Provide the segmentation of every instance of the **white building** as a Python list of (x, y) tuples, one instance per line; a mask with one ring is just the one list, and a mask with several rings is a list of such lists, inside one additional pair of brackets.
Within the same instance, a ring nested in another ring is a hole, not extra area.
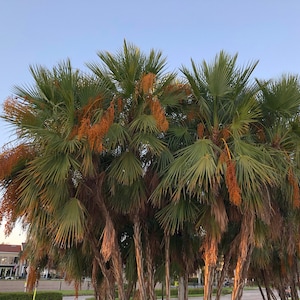
[(20, 255), (22, 250), (23, 250), (21, 245), (16, 245), (0, 244), (0, 278), (17, 278), (25, 275), (25, 267), (20, 259)]

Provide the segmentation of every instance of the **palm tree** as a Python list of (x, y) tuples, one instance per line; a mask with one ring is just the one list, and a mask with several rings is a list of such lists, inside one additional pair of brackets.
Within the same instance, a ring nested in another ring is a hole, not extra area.
[[(284, 285), (290, 285), (292, 289), (293, 298), (298, 298), (294, 282), (295, 269), (290, 266), (296, 266), (295, 259), (298, 255), (295, 245), (298, 245), (298, 235), (299, 229), (298, 218), (300, 201), (299, 194), (299, 120), (300, 88), (298, 76), (284, 75), (280, 79), (267, 82), (259, 82), (261, 88), (261, 92), (259, 100), (262, 108), (262, 116), (261, 125), (257, 132), (257, 137), (259, 142), (265, 144), (270, 150), (276, 162), (276, 170), (280, 178), (279, 183), (276, 188), (269, 193), (270, 197), (270, 204), (278, 223), (269, 225), (271, 234), (269, 239), (272, 243), (262, 246), (266, 253), (270, 253), (270, 265), (266, 267), (266, 272), (273, 274), (278, 274), (277, 279), (274, 279), (274, 284), (277, 288), (281, 297), (285, 297), (284, 289)], [(281, 265), (282, 269), (277, 269), (273, 262), (274, 257), (277, 260), (276, 265)], [(275, 228), (278, 228), (279, 235), (273, 233)], [(288, 262), (280, 258), (289, 258)], [(258, 253), (264, 253), (263, 249)], [(282, 224), (279, 228), (277, 224)], [(278, 252), (273, 250), (278, 248)], [(287, 271), (282, 272), (283, 269)]]
[[(197, 105), (194, 115), (189, 117), (191, 124), (194, 124), (194, 143), (179, 150), (176, 154), (175, 160), (171, 163), (153, 198), (158, 202), (161, 196), (168, 194), (175, 203), (183, 196), (187, 201), (190, 197), (195, 197), (203, 205), (202, 214), (198, 227), (204, 236), (203, 251), (203, 257), (205, 261), (205, 286), (204, 299), (211, 299), (212, 276), (217, 260), (217, 249), (223, 233), (227, 230), (228, 216), (225, 207), (226, 200), (243, 211), (243, 220), (241, 224), (241, 240), (240, 245), (249, 245), (251, 236), (255, 212), (247, 204), (253, 197), (257, 200), (263, 186), (273, 182), (273, 170), (268, 164), (271, 160), (266, 152), (252, 144), (250, 128), (251, 124), (258, 122), (260, 115), (259, 105), (255, 98), (258, 88), (255, 84), (249, 85), (250, 77), (257, 63), (250, 64), (244, 68), (238, 68), (236, 64), (237, 56), (231, 56), (221, 51), (212, 64), (208, 64), (204, 61), (199, 68), (192, 60), (192, 72), (183, 66), (182, 70), (191, 88), (192, 96), (189, 100)], [(236, 271), (235, 291), (237, 290), (242, 276), (242, 268), (250, 253), (247, 248), (242, 248)], [(223, 185), (227, 186), (227, 195), (221, 194), (221, 189)]]
[[(35, 81), (35, 87), (16, 88), (17, 98), (6, 101), (4, 119), (11, 123), (17, 131), (19, 141), (23, 142), (19, 147), (24, 146), (23, 154), (16, 157), (15, 164), (3, 175), (7, 189), (4, 197), (15, 204), (17, 215), (30, 225), (29, 233), (33, 235), (37, 228), (45, 228), (44, 232), (57, 247), (68, 248), (83, 242), (87, 237), (93, 247), (94, 254), (107, 281), (111, 282), (109, 272), (105, 265), (105, 259), (99, 253), (99, 247), (98, 240), (102, 241), (101, 236), (108, 219), (102, 195), (101, 175), (106, 166), (93, 144), (93, 124), (88, 126), (89, 130), (83, 127), (83, 120), (87, 121), (90, 117), (96, 125), (102, 115), (105, 120), (110, 116), (109, 103), (105, 85), (72, 69), (71, 62), (67, 61), (60, 64), (51, 71), (42, 67), (31, 67), (31, 72)], [(121, 287), (122, 283), (118, 281), (120, 298), (124, 299)], [(28, 159), (27, 153), (31, 154)]]
[[(166, 59), (162, 57), (162, 53), (151, 50), (148, 56), (144, 54), (136, 47), (124, 42), (123, 50), (115, 55), (105, 52), (98, 53), (103, 65), (96, 63), (88, 64), (89, 67), (101, 81), (106, 82), (116, 102), (117, 109), (115, 121), (108, 131), (104, 145), (105, 149), (113, 154), (114, 158), (107, 174), (108, 188), (114, 205), (113, 209), (129, 216), (133, 226), (135, 250), (139, 292), (141, 299), (147, 299), (147, 291), (144, 274), (146, 256), (150, 259), (149, 247), (145, 248), (147, 241), (143, 244), (143, 240), (147, 239), (149, 232), (147, 221), (149, 217), (153, 217), (152, 208), (148, 201), (149, 196), (157, 183), (156, 167), (157, 161), (162, 154), (169, 151), (163, 138), (169, 126), (166, 110), (172, 111), (172, 107), (178, 105), (179, 96), (169, 87), (174, 80), (176, 74), (164, 74)], [(147, 289), (151, 299), (155, 299), (154, 290), (153, 274), (147, 274), (151, 287)], [(148, 272), (152, 272), (149, 262), (148, 265)]]

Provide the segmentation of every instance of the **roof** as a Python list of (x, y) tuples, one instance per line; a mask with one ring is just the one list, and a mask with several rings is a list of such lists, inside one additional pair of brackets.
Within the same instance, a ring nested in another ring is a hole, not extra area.
[(0, 244), (0, 252), (6, 252), (15, 253), (19, 253), (21, 250), (21, 245), (12, 245), (4, 244)]

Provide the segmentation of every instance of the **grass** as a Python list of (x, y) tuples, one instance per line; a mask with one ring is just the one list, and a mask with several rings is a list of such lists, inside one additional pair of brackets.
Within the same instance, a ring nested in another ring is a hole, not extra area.
[[(203, 296), (203, 288), (189, 288), (189, 297), (196, 297)], [(79, 295), (83, 295), (87, 296), (91, 295), (93, 296), (94, 292), (93, 289), (89, 289), (91, 290), (81, 290), (79, 291)], [(60, 291), (63, 295), (64, 296), (73, 296), (75, 295), (75, 291), (73, 290), (64, 290)], [(223, 295), (231, 293), (232, 289), (227, 287), (225, 287), (222, 289), (222, 293)], [(171, 289), (171, 296), (173, 297), (177, 295), (178, 288), (174, 289), (175, 288)], [(157, 297), (160, 297), (161, 295), (161, 290), (156, 290)], [(94, 297), (91, 297), (87, 299), (94, 300)]]

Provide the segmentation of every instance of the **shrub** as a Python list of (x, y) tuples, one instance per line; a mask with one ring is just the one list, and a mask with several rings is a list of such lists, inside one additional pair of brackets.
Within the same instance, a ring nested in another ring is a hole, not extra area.
[[(33, 293), (16, 292), (13, 292), (9, 293), (1, 293), (0, 296), (0, 300), (32, 300), (33, 296)], [(61, 293), (55, 292), (37, 292), (35, 300), (62, 300), (63, 297)]]

